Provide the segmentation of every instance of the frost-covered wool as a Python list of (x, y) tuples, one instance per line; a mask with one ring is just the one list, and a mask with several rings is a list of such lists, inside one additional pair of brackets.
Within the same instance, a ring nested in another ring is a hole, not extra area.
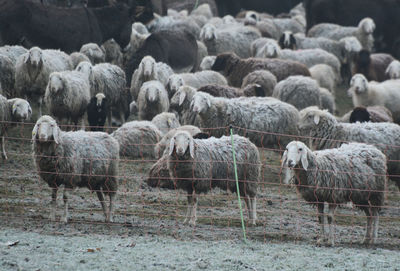
[(105, 53), (100, 47), (100, 46), (94, 43), (83, 44), (80, 50), (81, 51), (79, 52), (84, 54), (90, 59), (91, 63), (96, 64), (105, 62), (105, 57), (106, 57)]
[(157, 115), (151, 120), (153, 124), (155, 124), (160, 131), (164, 135), (170, 131), (171, 130), (180, 127), (180, 125), (179, 121), (174, 113), (164, 112), (161, 113)]
[(162, 84), (159, 81), (154, 80), (148, 81), (143, 84), (139, 92), (137, 102), (138, 110), (138, 114), (139, 120), (151, 120), (157, 115), (163, 112), (167, 112), (169, 109), (169, 103), (168, 94), (166, 90)]
[[(87, 132), (83, 131), (71, 132), (65, 132), (60, 129), (54, 119), (46, 115), (38, 119), (32, 133), (32, 146), (34, 162), (40, 178), (48, 184), (52, 190), (52, 195), (50, 219), (54, 221), (56, 216), (56, 201), (58, 188), (64, 184), (64, 214), (61, 220), (66, 223), (68, 220), (68, 192), (77, 187), (86, 187), (92, 191), (96, 191), (99, 200), (102, 206), (106, 222), (112, 222), (113, 210), (118, 187), (119, 144), (116, 140), (106, 133), (98, 132)], [(110, 199), (109, 207), (107, 211), (104, 194), (108, 194)]]

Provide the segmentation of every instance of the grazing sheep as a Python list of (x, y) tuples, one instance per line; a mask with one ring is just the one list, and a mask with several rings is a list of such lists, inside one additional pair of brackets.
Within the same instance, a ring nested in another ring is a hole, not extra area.
[(215, 61), (216, 57), (217, 56), (207, 56), (203, 58), (200, 64), (199, 69), (200, 71), (211, 70), (212, 67)]
[(108, 113), (107, 120), (108, 118), (108, 124), (111, 128), (112, 111), (116, 111), (119, 115), (119, 116), (123, 123), (125, 120), (125, 112), (128, 111), (128, 104), (126, 100), (127, 92), (125, 89), (126, 83), (125, 72), (120, 68), (118, 66), (107, 63), (103, 63), (92, 66), (92, 64), (88, 62), (82, 62), (77, 66), (76, 71), (80, 72), (86, 75), (90, 84), (90, 94), (93, 96), (98, 93), (103, 93), (107, 97)]
[(382, 82), (388, 79), (390, 79), (387, 74), (386, 71), (389, 65), (395, 59), (391, 55), (382, 53), (378, 54), (370, 54), (370, 52), (366, 50), (361, 50), (355, 57), (352, 64), (352, 75), (359, 73), (363, 74), (369, 81), (375, 81)]
[(391, 79), (400, 79), (400, 61), (396, 60), (393, 60), (387, 68), (385, 72), (387, 76)]
[(16, 64), (15, 85), (17, 95), (22, 96), (27, 96), (30, 100), (34, 100), (38, 101), (39, 107), (39, 117), (42, 113), (41, 106), (50, 74), (53, 72), (68, 70), (72, 70), (72, 64), (69, 55), (57, 50), (43, 50), (37, 47), (33, 47), (27, 52), (19, 57)]
[(159, 159), (163, 156), (168, 153), (168, 149), (171, 138), (178, 132), (181, 131), (186, 131), (192, 135), (194, 137), (197, 135), (202, 133), (200, 129), (198, 127), (190, 125), (185, 125), (172, 129), (165, 134), (164, 135), (154, 148), (155, 153), (155, 157)]
[(155, 124), (161, 132), (163, 136), (171, 130), (180, 127), (180, 124), (175, 114), (167, 112), (163, 112), (157, 115), (151, 120), (153, 124)]
[(291, 105), (270, 97), (245, 97), (229, 99), (225, 98), (213, 97), (207, 93), (197, 92), (193, 97), (191, 105), (191, 111), (196, 113), (200, 128), (217, 128), (210, 130), (210, 135), (219, 137), (225, 134), (229, 125), (235, 125), (238, 134), (247, 136), (254, 144), (260, 147), (269, 148), (279, 148), (289, 140), (289, 136), (281, 136), (286, 135), (296, 136), (298, 134), (297, 123), (299, 117), (297, 109)]
[(65, 71), (61, 72), (54, 72), (50, 74), (48, 84), (46, 90), (44, 99), (50, 113), (57, 119), (59, 124), (65, 118), (68, 125), (70, 120), (77, 128), (78, 123), (82, 118), (90, 101), (90, 85), (85, 74), (75, 71)]
[(217, 28), (213, 25), (208, 23), (209, 24), (204, 25), (201, 31), (200, 36), (200, 40), (206, 45), (207, 49), (209, 55), (216, 55), (227, 52), (233, 52), (239, 56), (243, 58), (247, 58), (251, 56), (250, 47), (251, 43), (255, 40), (261, 37), (260, 32), (255, 29), (250, 27), (240, 26), (241, 27), (234, 26), (227, 28)]
[(111, 134), (118, 142), (120, 146), (120, 155), (131, 159), (135, 159), (154, 158), (154, 149), (155, 145), (159, 142), (162, 137), (162, 134), (156, 126), (152, 122), (148, 121), (132, 121), (125, 123), (115, 131)]
[(363, 18), (357, 27), (346, 26), (336, 25), (338, 24), (324, 23), (313, 26), (308, 32), (307, 35), (310, 37), (323, 37), (328, 38), (334, 40), (339, 40), (345, 37), (353, 36), (357, 38), (361, 44), (363, 48), (369, 51), (372, 51), (374, 46), (374, 40), (373, 33), (375, 29), (375, 24), (372, 18)]
[(84, 54), (79, 52), (74, 52), (70, 54), (70, 57), (73, 69), (75, 69), (80, 63), (85, 61), (87, 62), (91, 62), (89, 58)]
[(82, 53), (86, 55), (90, 60), (91, 63), (96, 64), (105, 62), (105, 53), (97, 44), (93, 43), (83, 44), (80, 50), (80, 53)]
[(169, 97), (173, 96), (181, 86), (186, 85), (196, 88), (199, 88), (205, 85), (209, 84), (228, 85), (228, 83), (224, 76), (217, 72), (213, 71), (199, 71), (201, 72), (191, 73), (174, 74), (169, 77), (168, 82), (168, 91)]
[[(209, 192), (212, 188), (217, 187), (224, 190), (236, 191), (235, 174), (233, 167), (232, 147), (231, 138), (226, 136), (219, 138), (212, 137), (208, 139), (194, 139), (187, 131), (180, 131), (174, 135), (170, 141), (169, 147), (168, 158), (170, 175), (177, 188), (185, 190), (188, 196), (188, 207), (185, 222), (195, 227), (197, 216), (196, 212), (197, 206), (197, 199), (196, 195)], [(256, 200), (261, 164), (259, 153), (257, 147), (246, 138), (236, 135), (232, 137), (235, 145), (237, 166), (237, 177), (239, 181), (239, 186), (240, 196), (244, 198), (247, 206), (249, 219), (254, 226), (256, 222)]]
[[(259, 85), (264, 92), (264, 96), (271, 96), (275, 87), (277, 83), (277, 80), (275, 76), (270, 72), (266, 70), (259, 70), (252, 72), (247, 75), (243, 78), (242, 86), (241, 87), (242, 89), (249, 85), (254, 84), (255, 84)], [(258, 95), (253, 95), (256, 96), (260, 96)], [(243, 96), (247, 96), (249, 95), (245, 95)]]
[(368, 82), (364, 75), (360, 74), (355, 74), (352, 78), (350, 83), (350, 87), (347, 94), (351, 95), (354, 107), (365, 106), (371, 106), (375, 105), (384, 106), (391, 111), (395, 123), (400, 123), (400, 110), (399, 106), (400, 100), (400, 80), (388, 80), (380, 83), (374, 82)]
[[(118, 184), (117, 178), (118, 174), (119, 154), (119, 147), (118, 142), (106, 133), (98, 132), (86, 132), (82, 131), (70, 132), (65, 132), (60, 129), (54, 119), (46, 115), (38, 119), (32, 133), (32, 147), (34, 160), (38, 174), (43, 181), (47, 182), (52, 190), (52, 195), (50, 219), (55, 222), (56, 214), (56, 206), (57, 192), (60, 186), (64, 184), (64, 213), (61, 219), (62, 222), (67, 223), (68, 219), (68, 192), (77, 187), (86, 187), (96, 192), (104, 213), (106, 222), (112, 222), (114, 205)], [(107, 210), (104, 198), (104, 194), (108, 194), (110, 199), (109, 209)]]
[(107, 62), (111, 64), (119, 66), (121, 69), (123, 66), (123, 55), (122, 50), (119, 44), (113, 39), (109, 39), (100, 46), (102, 50), (105, 54), (105, 62)]
[(277, 59), (259, 59), (257, 58), (241, 59), (233, 53), (219, 54), (211, 70), (218, 71), (222, 71), (227, 79), (230, 85), (237, 87), (241, 86), (244, 77), (250, 73), (257, 70), (267, 70), (276, 76), (278, 82), (292, 75), (299, 75), (310, 76), (308, 68), (304, 65), (294, 61)]
[(138, 114), (139, 120), (150, 120), (158, 114), (165, 112), (169, 110), (169, 101), (168, 94), (166, 90), (162, 84), (158, 81), (153, 80), (144, 83), (141, 88), (139, 92), (137, 102), (138, 110)]
[(329, 224), (329, 236), (328, 241), (330, 245), (334, 246), (334, 214), (336, 209), (339, 204), (350, 202), (365, 212), (367, 219), (366, 233), (364, 240), (365, 244), (375, 243), (378, 235), (379, 212), (384, 203), (386, 187), (386, 158), (384, 154), (375, 147), (371, 145), (357, 143), (343, 144), (340, 148), (317, 151), (311, 151), (304, 143), (297, 141), (292, 141), (287, 146), (282, 158), (282, 167), (285, 167), (286, 175), (284, 182), (288, 184), (291, 178), (301, 196), (308, 202), (317, 205), (318, 211), (318, 219), (321, 226), (321, 234), (325, 240), (324, 219), (324, 203), (327, 202), (329, 206), (328, 222)]
[(108, 101), (104, 94), (102, 93), (98, 93), (93, 97), (91, 98), (86, 110), (87, 112), (88, 121), (90, 128), (91, 131), (103, 131), (104, 129), (104, 124), (105, 124), (108, 113)]
[(328, 89), (331, 93), (335, 93), (335, 89), (339, 81), (339, 79), (338, 74), (336, 74), (332, 67), (326, 64), (318, 64), (309, 68), (309, 70), (311, 74), (311, 78), (317, 81), (317, 82), (320, 87)]
[(315, 49), (309, 49), (299, 50), (295, 51), (287, 49), (280, 49), (279, 45), (275, 42), (267, 42), (262, 49), (260, 53), (262, 57), (271, 58), (277, 58), (286, 60), (290, 60), (299, 62), (303, 64), (309, 68), (317, 64), (326, 64), (332, 67), (336, 74), (339, 75), (341, 65), (337, 57), (319, 48)]
[(16, 122), (20, 122), (22, 121), (29, 120), (32, 114), (32, 109), (27, 101), (19, 98), (7, 99), (2, 95), (0, 95), (0, 135), (2, 138), (2, 152), (1, 154), (3, 159), (7, 160), (7, 157), (5, 149), (5, 135), (7, 131), (10, 127), (14, 126)]
[(2, 87), (3, 94), (8, 98), (11, 98), (16, 96), (14, 89), (15, 83), (15, 66), (11, 59), (9, 57), (0, 54), (0, 83)]
[(160, 82), (165, 88), (168, 82), (168, 78), (174, 73), (170, 66), (162, 62), (156, 62), (152, 56), (145, 56), (141, 61), (139, 65), (138, 69), (136, 69), (132, 77), (130, 92), (132, 97), (136, 102), (139, 91), (143, 84), (147, 81), (156, 80)]
[(291, 104), (300, 110), (309, 106), (315, 105), (320, 107), (321, 103), (321, 94), (320, 89), (317, 82), (309, 77), (299, 76), (291, 76), (284, 80), (283, 80), (277, 84), (273, 92), (272, 97), (276, 98), (284, 102)]
[(326, 109), (332, 114), (334, 114), (336, 111), (335, 97), (334, 96), (328, 89), (319, 87), (320, 93), (320, 108), (322, 109)]
[(196, 120), (196, 114), (192, 112), (191, 108), (190, 110), (190, 105), (192, 101), (193, 97), (197, 92), (195, 88), (185, 85), (181, 87), (180, 87), (176, 93), (173, 96), (170, 101), (170, 110), (172, 110), (176, 111), (179, 117), (179, 122), (183, 125), (189, 125), (194, 123), (197, 127), (195, 118)]
[(380, 106), (371, 106), (367, 107), (357, 107), (355, 108), (351, 111), (347, 113), (340, 118), (337, 119), (341, 122), (354, 123), (358, 121), (359, 122), (393, 122), (393, 118), (392, 114), (386, 107)]
[(373, 144), (387, 156), (388, 162), (388, 170), (389, 178), (395, 182), (400, 189), (400, 164), (396, 161), (400, 160), (400, 139), (398, 136), (400, 133), (400, 126), (392, 123), (351, 123), (339, 123), (334, 116), (327, 112), (314, 107), (310, 107), (300, 111), (299, 129), (302, 136), (306, 136), (309, 140), (309, 145), (312, 149), (317, 150), (339, 147), (344, 142), (355, 142)]

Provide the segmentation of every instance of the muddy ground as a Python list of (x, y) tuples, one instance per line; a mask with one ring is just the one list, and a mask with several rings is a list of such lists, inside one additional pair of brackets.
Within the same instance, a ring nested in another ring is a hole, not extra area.
[[(261, 181), (257, 205), (257, 226), (247, 224), (247, 214), (245, 210), (246, 234), (250, 243), (246, 246), (240, 244), (243, 237), (236, 194), (215, 190), (211, 193), (199, 197), (197, 227), (192, 227), (182, 224), (186, 210), (186, 194), (182, 191), (151, 188), (143, 183), (154, 161), (120, 159), (119, 188), (114, 223), (106, 224), (97, 197), (86, 189), (78, 189), (70, 193), (70, 222), (66, 225), (60, 222), (49, 222), (50, 188), (39, 180), (32, 160), (30, 139), (33, 124), (25, 124), (11, 129), (7, 135), (7, 148), (9, 160), (0, 163), (0, 270), (68, 270), (72, 269), (87, 270), (105, 269), (103, 256), (114, 257), (113, 270), (128, 268), (136, 264), (144, 270), (193, 270), (198, 269), (221, 270), (276, 270), (309, 269), (366, 270), (400, 270), (400, 193), (393, 183), (389, 183), (386, 205), (382, 210), (377, 244), (368, 248), (360, 244), (364, 236), (366, 219), (364, 214), (350, 205), (341, 206), (337, 211), (335, 228), (336, 232), (336, 248), (316, 248), (319, 229), (316, 214), (316, 208), (305, 203), (297, 194), (295, 189), (281, 184), (281, 177), (279, 173), (279, 154), (266, 150), (260, 149), (263, 165), (263, 177)], [(337, 91), (340, 113), (347, 111), (349, 102)], [(59, 192), (57, 219), (62, 215), (62, 196)], [(7, 246), (6, 242), (20, 240), (16, 246)], [(69, 266), (64, 262), (71, 257), (75, 260)], [(275, 269), (264, 265), (271, 263), (276, 264)], [(132, 261), (123, 257), (135, 255)], [(161, 262), (160, 257), (171, 258)], [(233, 248), (232, 254), (226, 251)], [(54, 252), (53, 245), (59, 249)], [(94, 253), (85, 250), (94, 249)], [(131, 248), (127, 244), (134, 243)], [(317, 258), (317, 262), (310, 259)]]

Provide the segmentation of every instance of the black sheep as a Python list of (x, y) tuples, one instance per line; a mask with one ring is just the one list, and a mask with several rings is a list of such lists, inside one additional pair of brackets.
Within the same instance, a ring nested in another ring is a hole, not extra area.
[(107, 104), (107, 99), (102, 93), (96, 95), (96, 96), (91, 98), (90, 102), (87, 107), (87, 111), (88, 121), (90, 128), (91, 131), (103, 131), (104, 129), (104, 124), (105, 124), (108, 113)]

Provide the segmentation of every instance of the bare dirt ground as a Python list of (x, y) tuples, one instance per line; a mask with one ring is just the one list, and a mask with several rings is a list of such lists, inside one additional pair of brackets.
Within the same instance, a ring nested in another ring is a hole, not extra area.
[[(377, 245), (367, 248), (360, 244), (364, 236), (366, 219), (363, 212), (349, 205), (338, 207), (335, 226), (336, 234), (336, 248), (316, 247), (319, 229), (315, 207), (305, 203), (296, 193), (294, 188), (282, 185), (279, 172), (280, 154), (262, 149), (263, 177), (261, 181), (257, 205), (258, 222), (256, 226), (246, 225), (247, 245), (242, 244), (242, 234), (239, 211), (236, 194), (216, 190), (209, 194), (200, 196), (198, 207), (198, 223), (195, 228), (182, 224), (186, 210), (186, 196), (183, 191), (174, 191), (148, 187), (144, 182), (153, 161), (121, 159), (118, 197), (113, 223), (106, 225), (97, 197), (86, 189), (78, 189), (70, 193), (70, 222), (66, 225), (60, 222), (49, 222), (50, 189), (38, 179), (33, 163), (31, 152), (31, 132), (34, 124), (25, 124), (9, 131), (7, 141), (8, 161), (0, 161), (0, 270), (121, 270), (125, 269), (146, 270), (317, 270), (400, 270), (400, 192), (390, 181), (386, 204), (382, 211)], [(59, 192), (58, 217), (62, 214), (62, 200)], [(6, 242), (19, 240), (18, 244), (11, 246)], [(346, 112), (347, 106), (340, 106), (340, 112)], [(339, 93), (339, 99), (345, 100)]]

